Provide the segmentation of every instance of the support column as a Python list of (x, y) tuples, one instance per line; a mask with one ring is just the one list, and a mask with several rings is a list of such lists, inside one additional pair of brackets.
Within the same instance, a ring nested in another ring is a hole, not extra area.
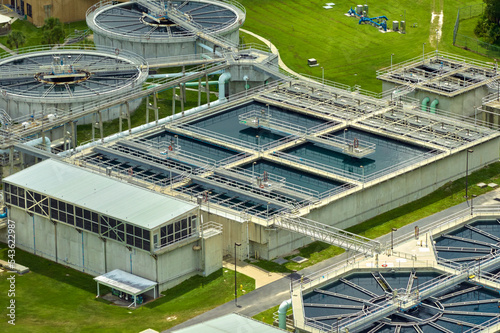
[(73, 150), (75, 150), (77, 145), (77, 135), (75, 123), (73, 120), (71, 123), (71, 133), (72, 137), (71, 139), (71, 143)]
[(11, 175), (13, 174), (14, 164), (14, 148), (12, 145), (9, 149), (9, 175)]
[(149, 122), (149, 114), (150, 102), (149, 100), (150, 96), (149, 94), (146, 98), (146, 124), (150, 123)]
[(179, 84), (180, 92), (181, 111), (182, 115), (184, 115), (184, 91), (183, 84)]
[(206, 86), (205, 84), (206, 94), (208, 108), (210, 105), (210, 91), (208, 77), (208, 73), (206, 73), (205, 78)]
[(201, 76), (198, 80), (198, 106), (202, 105), (201, 104), (201, 95), (202, 83)]
[(175, 113), (175, 94), (176, 89), (175, 85), (172, 89), (173, 93), (172, 98), (172, 117)]
[(155, 122), (156, 126), (158, 125), (159, 117), (159, 115), (157, 103), (157, 92), (155, 92), (153, 96), (154, 99), (153, 103), (155, 115)]
[[(123, 118), (123, 112), (122, 108), (123, 104), (121, 106), (120, 104), (119, 111), (119, 132), (120, 134), (123, 130), (123, 126), (122, 122)], [(146, 110), (148, 113), (148, 109), (146, 106)], [(148, 117), (148, 116), (149, 115), (145, 116)]]
[(104, 138), (103, 127), (102, 115), (101, 111), (98, 112), (99, 120), (99, 128), (101, 141), (104, 142)]
[(94, 113), (92, 113), (92, 141), (95, 141), (95, 128), (96, 118), (96, 114)]
[(129, 134), (131, 134), (131, 130), (132, 128), (131, 123), (130, 110), (130, 106), (128, 101), (125, 103), (126, 107), (126, 113), (127, 117), (128, 127)]

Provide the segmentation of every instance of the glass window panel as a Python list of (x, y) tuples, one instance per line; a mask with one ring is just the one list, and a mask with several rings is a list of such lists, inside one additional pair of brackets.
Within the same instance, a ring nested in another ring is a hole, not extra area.
[(73, 215), (71, 214), (66, 214), (66, 222), (69, 224), (74, 225), (75, 221), (74, 221), (75, 219)]
[(135, 226), (134, 227), (134, 235), (138, 237), (141, 237), (142, 239), (142, 228)]
[(83, 209), (79, 207), (76, 207), (75, 212), (77, 216), (82, 217), (83, 217)]
[(142, 248), (142, 238), (136, 237), (134, 237), (134, 246), (138, 248)]
[(90, 232), (91, 228), (91, 222), (87, 220), (84, 220), (84, 228), (85, 230), (89, 230)]
[(51, 209), (51, 217), (56, 220), (59, 220), (59, 215), (57, 210), (55, 209)]
[(134, 237), (131, 235), (127, 234), (126, 239), (126, 243), (129, 245), (134, 246)]
[(59, 212), (59, 219), (61, 222), (65, 222), (67, 221), (66, 217), (66, 213), (63, 212)]
[(73, 215), (74, 213), (74, 206), (70, 204), (67, 204), (66, 207), (66, 212)]
[(147, 251), (150, 251), (150, 242), (145, 240), (143, 242), (143, 249)]

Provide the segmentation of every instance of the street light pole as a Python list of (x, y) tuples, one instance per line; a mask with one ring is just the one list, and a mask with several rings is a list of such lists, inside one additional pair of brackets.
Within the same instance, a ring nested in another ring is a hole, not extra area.
[(238, 307), (237, 302), (237, 265), (236, 248), (242, 245), (240, 244), (242, 243), (235, 242), (234, 252), (235, 266), (235, 280), (234, 278), (235, 284), (235, 306)]
[(438, 55), (439, 38), (439, 31), (438, 29), (434, 30), (436, 31), (436, 40), (437, 44), (436, 49), (436, 55)]
[(393, 70), (393, 58), (394, 54), (392, 52), (391, 57), (391, 74)]
[(341, 319), (341, 317), (337, 317), (337, 333), (341, 332), (340, 331), (339, 322)]
[(422, 60), (424, 64), (425, 58), (425, 47), (426, 43), (423, 43), (423, 57)]
[(466, 200), (468, 197), (468, 159), (469, 153), (473, 153), (473, 151), (472, 149), (468, 149), (466, 152), (466, 181), (465, 196)]
[(324, 86), (324, 67), (321, 67), (322, 71), (322, 83)]
[(472, 196), (471, 194), (471, 215), (473, 215), (473, 199), (477, 196), (473, 194)]
[(393, 234), (396, 230), (397, 232), (397, 228), (392, 228), (391, 231), (391, 255), (393, 251)]

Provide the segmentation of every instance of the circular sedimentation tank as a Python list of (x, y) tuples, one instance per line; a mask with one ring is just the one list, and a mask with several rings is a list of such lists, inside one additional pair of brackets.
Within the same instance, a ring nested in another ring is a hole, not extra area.
[[(87, 12), (87, 24), (94, 34), (94, 41), (96, 45), (129, 50), (148, 58), (153, 58), (200, 53), (204, 50), (198, 45), (200, 41), (198, 32), (202, 32), (216, 38), (222, 37), (233, 44), (239, 45), (239, 28), (243, 25), (245, 18), (245, 9), (241, 4), (231, 1), (198, 0), (192, 1), (168, 1), (158, 0), (154, 1), (137, 0), (124, 3), (102, 2), (91, 7)], [(213, 47), (212, 43), (201, 41), (209, 47)]]
[[(412, 294), (418, 294), (421, 288), (439, 279), (440, 273), (420, 271), (414, 272), (383, 270), (379, 272), (367, 273), (354, 273), (304, 295), (303, 300), (305, 319), (309, 326), (323, 329), (327, 327), (332, 328), (335, 333), (340, 325), (340, 332), (344, 332), (343, 324), (353, 318), (361, 318), (378, 306), (383, 305), (392, 294), (397, 294), (410, 287)], [(372, 323), (368, 323), (362, 328), (354, 331), (364, 333), (415, 332), (461, 332), (482, 324), (498, 316), (498, 293), (482, 286), (464, 281), (447, 289), (443, 290), (428, 298), (420, 301), (414, 306), (405, 310), (400, 310)]]
[[(102, 50), (84, 48), (66, 47), (57, 49), (41, 48), (33, 52), (21, 53), (0, 60), (0, 108), (5, 110), (12, 119), (36, 119), (41, 116), (56, 117), (68, 114), (77, 119), (77, 114), (106, 101), (128, 95), (141, 89), (143, 83), (148, 77), (148, 65), (144, 58), (126, 51)], [(119, 106), (102, 112), (103, 120), (115, 119), (119, 114)], [(141, 99), (129, 102), (129, 107), (131, 111), (139, 106)], [(79, 124), (89, 122), (90, 116), (80, 120)]]

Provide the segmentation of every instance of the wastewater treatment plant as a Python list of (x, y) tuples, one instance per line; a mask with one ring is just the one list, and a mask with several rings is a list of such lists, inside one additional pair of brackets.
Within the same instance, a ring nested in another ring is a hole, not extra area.
[[(278, 66), (278, 56), (265, 47), (238, 45), (239, 31), (247, 16), (244, 7), (233, 1), (154, 1), (136, 0), (124, 3), (100, 2), (87, 10), (87, 23), (94, 32), (95, 48), (66, 46), (25, 50), (0, 60), (0, 157), (8, 176), (2, 180), (6, 211), (0, 237), (6, 240), (8, 220), (16, 223), (16, 247), (93, 276), (98, 286), (105, 285), (126, 298), (134, 308), (196, 275), (207, 276), (221, 269), (225, 255), (241, 260), (253, 258), (273, 260), (317, 240), (345, 249), (351, 254), (345, 262), (290, 282), (290, 299), (280, 304), (278, 326), (301, 332), (493, 332), (499, 328), (500, 284), (500, 227), (498, 207), (474, 206), (385, 243), (345, 231), (350, 227), (430, 194), (444, 185), (498, 161), (500, 154), (500, 135), (493, 97), (500, 74), (492, 64), (438, 51), (377, 71), (385, 91), (378, 94), (345, 84), (283, 73)], [(140, 105), (145, 107), (146, 123), (132, 128), (131, 117)], [(78, 143), (76, 126), (89, 123), (91, 141)], [(119, 132), (105, 137), (105, 121), (117, 119)], [(356, 8), (351, 15), (368, 18), (377, 28), (382, 17), (372, 17)], [(173, 114), (159, 116), (166, 95)], [(186, 108), (188, 92), (197, 97), (197, 106)], [(209, 98), (215, 87), (218, 91), (216, 100)], [(291, 318), (285, 315), (289, 308), (294, 309)]]

